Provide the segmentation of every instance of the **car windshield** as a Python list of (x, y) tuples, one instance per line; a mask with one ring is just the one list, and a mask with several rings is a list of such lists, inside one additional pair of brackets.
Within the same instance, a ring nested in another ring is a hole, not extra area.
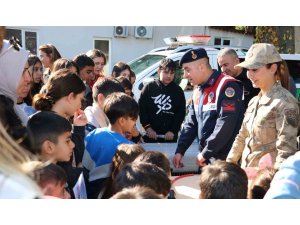
[(161, 60), (167, 56), (159, 55), (145, 55), (135, 60), (129, 64), (130, 67), (136, 75), (138, 77), (140, 72), (141, 72), (146, 69), (150, 67)]

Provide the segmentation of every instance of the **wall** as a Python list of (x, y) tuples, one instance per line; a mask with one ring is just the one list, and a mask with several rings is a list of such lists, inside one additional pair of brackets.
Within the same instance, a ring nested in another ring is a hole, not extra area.
[[(45, 43), (53, 43), (58, 49), (63, 57), (72, 59), (76, 55), (80, 53), (86, 53), (88, 50), (93, 48), (94, 39), (106, 39), (111, 41), (110, 43), (111, 51), (108, 71), (110, 72), (112, 67), (116, 62), (121, 61), (128, 62), (137, 57), (149, 51), (154, 48), (165, 46), (163, 38), (168, 37), (174, 37), (179, 35), (198, 34), (202, 34), (221, 37), (232, 37), (232, 45), (248, 47), (254, 42), (252, 37), (234, 33), (215, 30), (205, 26), (194, 27), (190, 26), (153, 26), (153, 37), (150, 39), (138, 39), (134, 37), (134, 26), (128, 26), (128, 36), (125, 38), (118, 38), (114, 37), (114, 26), (48, 26), (20, 26), (18, 27), (7, 27), (14, 29), (23, 29), (37, 32), (37, 42), (38, 46)], [(212, 45), (213, 38), (210, 43)]]

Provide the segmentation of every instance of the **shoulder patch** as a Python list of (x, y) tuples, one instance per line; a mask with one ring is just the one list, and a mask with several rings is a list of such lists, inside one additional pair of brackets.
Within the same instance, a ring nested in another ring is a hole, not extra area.
[(229, 98), (230, 98), (234, 97), (235, 93), (235, 92), (234, 88), (230, 87), (229, 87), (225, 89), (225, 95)]
[(296, 109), (285, 109), (284, 112), (284, 114), (286, 118), (286, 122), (289, 124), (293, 127), (297, 127), (298, 126), (298, 122), (297, 113)]

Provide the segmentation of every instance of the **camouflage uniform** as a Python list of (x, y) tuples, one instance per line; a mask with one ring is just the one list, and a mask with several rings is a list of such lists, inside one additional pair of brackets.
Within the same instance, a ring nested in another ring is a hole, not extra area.
[(250, 101), (246, 111), (242, 126), (227, 157), (227, 161), (237, 163), (242, 156), (241, 167), (257, 167), (260, 159), (269, 152), (272, 157), (273, 164), (275, 168), (279, 168), (280, 164), (291, 155), (293, 155), (297, 150), (297, 143), (296, 139), (299, 126), (299, 108), (296, 99), (285, 89), (281, 86), (280, 82), (276, 82), (266, 96), (262, 96), (261, 93)]

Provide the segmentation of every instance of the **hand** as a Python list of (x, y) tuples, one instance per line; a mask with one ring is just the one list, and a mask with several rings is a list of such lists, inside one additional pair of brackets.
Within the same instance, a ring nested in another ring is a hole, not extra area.
[(76, 126), (85, 126), (87, 123), (88, 122), (87, 119), (83, 110), (80, 109), (78, 110), (74, 113), (73, 125)]
[(156, 140), (157, 138), (157, 133), (150, 127), (146, 129), (147, 135), (149, 138)]
[(205, 162), (206, 160), (201, 153), (198, 153), (196, 161), (196, 164), (201, 167), (205, 166), (207, 164)]
[(165, 132), (165, 140), (169, 140), (170, 141), (174, 139), (174, 133), (170, 131), (169, 130), (166, 134)]
[(182, 160), (183, 157), (182, 154), (178, 153), (177, 152), (173, 159), (172, 162), (173, 160), (173, 165), (177, 168), (184, 167), (184, 165), (181, 160)]

